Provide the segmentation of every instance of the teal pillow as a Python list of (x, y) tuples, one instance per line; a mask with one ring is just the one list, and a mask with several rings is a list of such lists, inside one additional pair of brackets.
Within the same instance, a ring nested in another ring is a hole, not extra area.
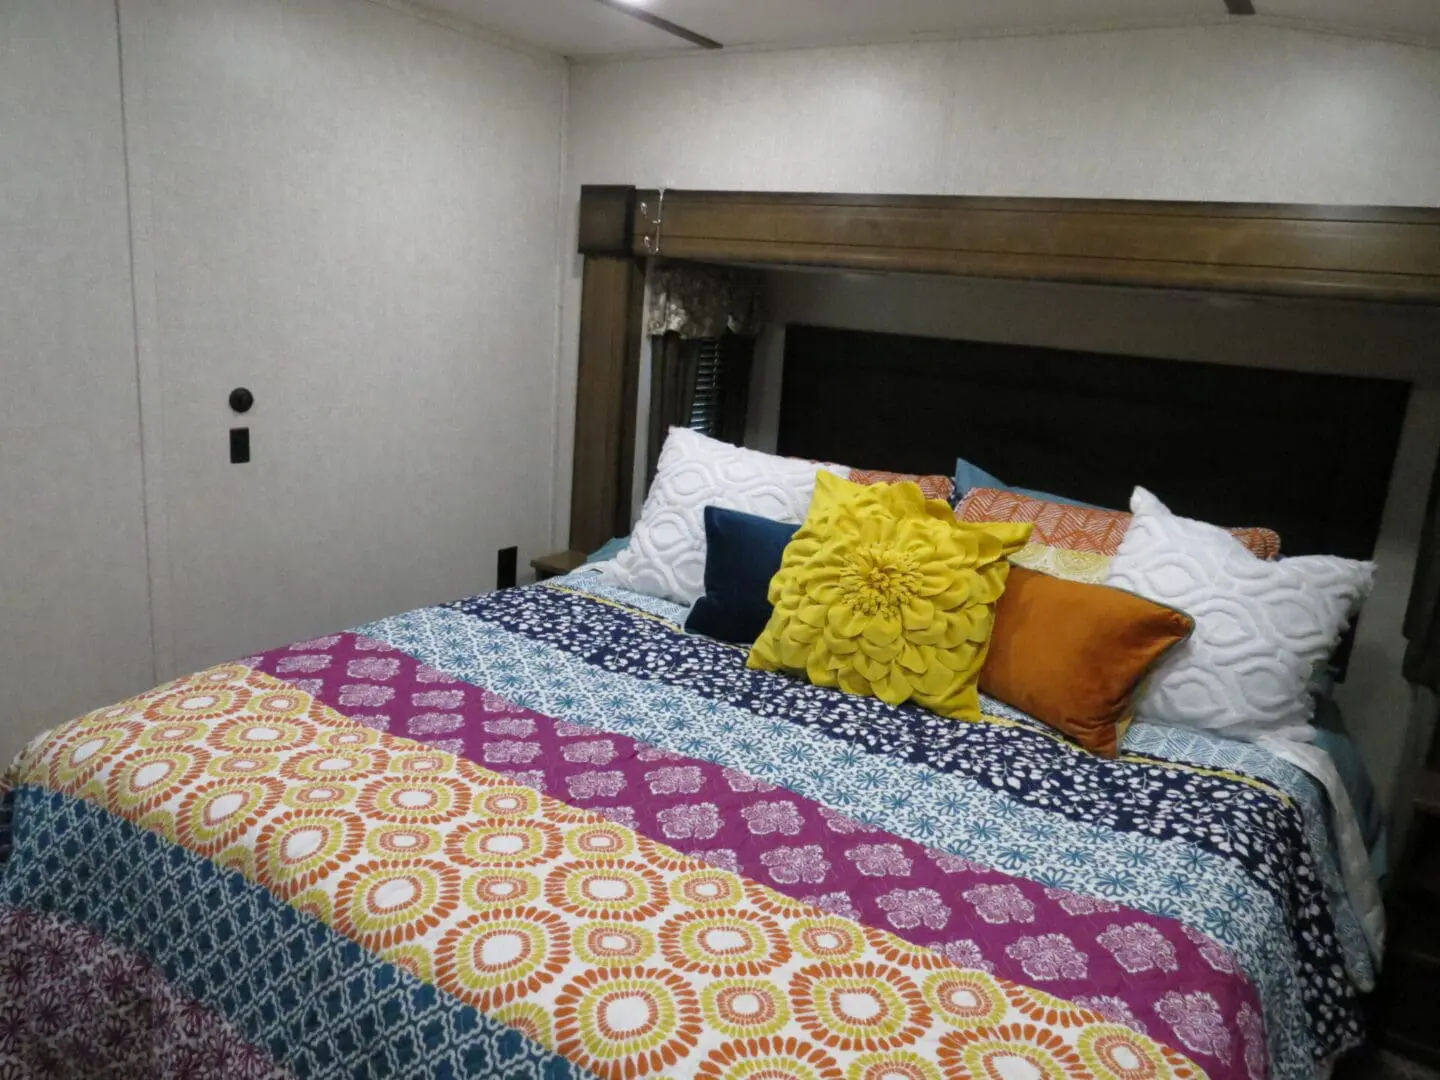
[(628, 549), (629, 537), (625, 536), (611, 539), (587, 558), (586, 565), (611, 560), (624, 551)]
[(1007, 491), (1048, 502), (1059, 502), (1092, 509), (1107, 509), (1066, 496), (1051, 494), (1030, 489), (1011, 486), (1003, 482), (987, 471), (962, 458), (957, 460), (954, 481), (957, 500), (962, 498), (973, 488), (981, 487)]

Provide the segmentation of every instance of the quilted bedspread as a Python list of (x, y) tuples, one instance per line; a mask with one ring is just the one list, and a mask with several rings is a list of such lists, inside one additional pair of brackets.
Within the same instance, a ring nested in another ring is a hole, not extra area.
[(1357, 995), (1373, 974), (1337, 876), (1322, 797), (1295, 769), (1260, 752), (1138, 729), (1117, 762), (1087, 756), (1027, 717), (987, 701), (987, 721), (968, 725), (746, 669), (744, 651), (682, 633), (674, 606), (615, 591), (585, 574), (411, 613), (213, 668), (64, 725), (33, 743), (9, 771), (0, 812), (0, 1075), (320, 1077), (694, 1078), (748, 1080), (936, 1080), (943, 1077), (1304, 1077), (1358, 1038)]

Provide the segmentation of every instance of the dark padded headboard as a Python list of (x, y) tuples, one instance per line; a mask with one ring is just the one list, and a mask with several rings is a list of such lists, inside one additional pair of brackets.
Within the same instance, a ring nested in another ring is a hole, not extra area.
[(965, 457), (1013, 485), (1060, 493), (1099, 505), (1126, 509), (1133, 485), (1147, 486), (1177, 513), (1227, 525), (1265, 525), (1281, 533), (1285, 554), (1329, 553), (1361, 558), (1373, 554), (1410, 387), (1405, 381), (1321, 375), (791, 325), (787, 330), (778, 444), (779, 453), (864, 467), (951, 475), (956, 457)]

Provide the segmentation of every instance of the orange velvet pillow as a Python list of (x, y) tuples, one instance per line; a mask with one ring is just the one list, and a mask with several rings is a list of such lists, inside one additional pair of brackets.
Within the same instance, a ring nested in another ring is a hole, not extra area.
[(1188, 615), (1119, 589), (1065, 580), (1013, 565), (1005, 589), (996, 606), (989, 652), (979, 677), (980, 690), (1023, 711), (1075, 740), (1087, 750), (1112, 759), (1132, 718), (1132, 701), (1147, 674), (1170, 650), (1189, 636), (1195, 624)]

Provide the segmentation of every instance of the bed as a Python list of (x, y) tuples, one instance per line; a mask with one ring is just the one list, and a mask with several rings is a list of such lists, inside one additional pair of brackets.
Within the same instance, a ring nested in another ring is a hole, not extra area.
[(955, 725), (910, 705), (895, 707), (746, 668), (744, 650), (681, 632), (677, 605), (617, 589), (592, 571), (416, 611), (209, 669), (59, 727), (31, 744), (8, 772), (0, 828), (0, 1075), (365, 1076), (916, 1078), (978, 1076), (1296, 1078), (1313, 1076), (1361, 1036), (1360, 994), (1374, 982), (1369, 950), (1346, 890), (1324, 791), (1298, 768), (1251, 746), (1135, 725), (1113, 762), (1083, 753), (1025, 715), (988, 700), (986, 723)]
[[(745, 650), (681, 630), (682, 607), (617, 587), (592, 570), (412, 612), (214, 667), (56, 728), (29, 745), (5, 776), (0, 811), (0, 1076), (503, 1077), (519, 1080), (890, 1080), (1193, 1077), (1310, 1080), (1362, 1039), (1361, 998), (1373, 985), (1381, 917), (1346, 801), (1296, 763), (1253, 745), (1134, 723), (1114, 759), (1087, 754), (1023, 712), (985, 699), (983, 721), (964, 724), (747, 667)], [(756, 196), (585, 188), (578, 246), (584, 258), (570, 548), (587, 552), (629, 527), (643, 292), (642, 256), (653, 255), (1410, 302), (1434, 298), (1433, 215), (1420, 212), (909, 198)], [(1017, 399), (981, 417), (1053, 437), (983, 441), (1023, 455), (993, 465), (1104, 505), (1141, 481), (1176, 495), (1180, 511), (1237, 521), (1280, 509), (1288, 549), (1370, 555), (1408, 387), (1275, 373), (1229, 376), (1285, 382), (1245, 399), (1215, 370), (1177, 397), (1177, 380), (1204, 367), (1069, 356), (1010, 358), (980, 374), (1004, 381), (1030, 362), (1049, 372), (1043, 425)], [(846, 355), (846, 380), (801, 377), (848, 344), (794, 335), (778, 437), (782, 453), (933, 472), (959, 451), (953, 376), (927, 344)], [(1134, 453), (1094, 433), (1172, 432), (1177, 401), (1199, 429), (1220, 418), (1236, 488), (1222, 491), (1210, 453)], [(1243, 425), (1285, 423), (1287, 453), (1253, 453)], [(1081, 458), (1057, 416), (1103, 451)], [(1003, 251), (970, 233), (997, 223)], [(901, 412), (866, 428), (884, 402)]]

